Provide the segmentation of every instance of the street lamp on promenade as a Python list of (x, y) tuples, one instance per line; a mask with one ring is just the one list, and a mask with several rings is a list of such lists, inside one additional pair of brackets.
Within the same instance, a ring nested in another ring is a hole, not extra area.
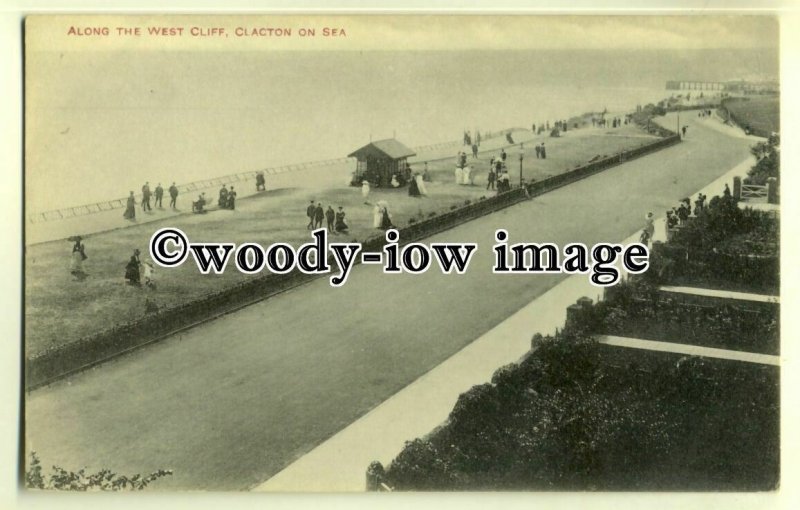
[(519, 157), (520, 169), (520, 187), (522, 187), (523, 183), (523, 168), (524, 150), (522, 142), (520, 145)]

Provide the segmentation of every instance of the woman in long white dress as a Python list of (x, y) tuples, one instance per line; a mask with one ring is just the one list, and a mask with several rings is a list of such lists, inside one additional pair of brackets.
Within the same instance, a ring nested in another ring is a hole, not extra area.
[(425, 196), (427, 195), (427, 191), (425, 186), (424, 179), (423, 175), (421, 175), (417, 173), (416, 175), (415, 173), (414, 179), (417, 185), (419, 191), (421, 195)]
[(85, 254), (81, 236), (77, 236), (69, 239), (74, 240), (70, 261), (70, 272), (75, 276), (79, 277), (84, 274), (83, 267), (83, 261), (87, 258)]
[(364, 180), (362, 183), (362, 187), (361, 192), (364, 199), (366, 201), (369, 195), (370, 191), (370, 186), (368, 181)]
[(462, 184), (463, 180), (463, 172), (461, 168), (460, 167), (456, 167), (454, 173), (455, 179), (455, 183), (458, 185)]
[(462, 170), (463, 174), (463, 184), (466, 185), (470, 185), (471, 183), (471, 178), (472, 168), (471, 166), (467, 166)]

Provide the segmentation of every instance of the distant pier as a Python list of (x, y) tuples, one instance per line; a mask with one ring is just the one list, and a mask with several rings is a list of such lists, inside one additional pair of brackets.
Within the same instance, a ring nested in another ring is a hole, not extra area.
[(750, 82), (742, 80), (728, 81), (723, 82), (719, 81), (699, 81), (695, 80), (675, 81), (671, 80), (666, 82), (666, 90), (694, 91), (713, 91), (731, 93), (741, 93), (745, 94), (760, 93), (777, 93), (779, 90), (779, 85), (777, 81)]

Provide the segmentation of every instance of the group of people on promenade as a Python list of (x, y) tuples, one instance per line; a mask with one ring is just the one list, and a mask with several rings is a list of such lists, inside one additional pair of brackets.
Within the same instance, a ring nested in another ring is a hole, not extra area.
[[(154, 190), (151, 189), (147, 181), (142, 187), (142, 195), (141, 206), (144, 213), (152, 210), (151, 201), (152, 197), (154, 200), (154, 205), (163, 210), (162, 202), (164, 193), (164, 189), (159, 182)], [(124, 219), (135, 220), (136, 214), (136, 208), (137, 202), (133, 191), (130, 191), (126, 204), (126, 209), (123, 215)], [(169, 207), (176, 211), (177, 199), (179, 192), (174, 181), (168, 190), (170, 197)]]
[(592, 123), (593, 127), (608, 127), (615, 128), (619, 127), (623, 125), (627, 125), (631, 120), (629, 115), (627, 115), (623, 118), (617, 117), (612, 117), (611, 119), (607, 119), (603, 117), (599, 119), (592, 116)]
[[(681, 200), (678, 205), (674, 207), (670, 210), (666, 211), (666, 220), (667, 228), (670, 229), (685, 225), (692, 215), (699, 216), (705, 208), (707, 197), (705, 194), (699, 193), (694, 203), (694, 208), (692, 210), (691, 199), (687, 197)], [(729, 194), (729, 189), (726, 184), (726, 190)]]
[[(141, 191), (142, 195), (141, 206), (143, 212), (151, 211), (154, 206), (163, 210), (162, 202), (165, 190), (159, 182), (153, 191), (147, 181), (142, 187)], [(232, 185), (229, 190), (226, 184), (219, 190), (218, 208), (234, 210), (235, 206), (237, 193)], [(123, 216), (127, 220), (135, 220), (137, 202), (134, 192), (130, 191)], [(192, 213), (203, 213), (208, 202), (204, 193), (200, 193), (196, 201), (192, 201)], [(177, 211), (177, 200), (179, 191), (174, 181), (167, 191), (170, 197), (169, 208)], [(256, 177), (256, 191), (265, 191), (265, 180), (263, 172), (257, 172)]]
[(338, 211), (334, 211), (333, 207), (329, 205), (326, 210), (321, 202), (316, 202), (312, 199), (307, 208), (306, 213), (309, 220), (307, 227), (308, 230), (314, 230), (319, 228), (323, 228), (323, 220), (326, 220), (326, 229), (331, 233), (336, 235), (340, 233), (347, 234), (349, 230), (349, 226), (345, 218), (346, 214), (342, 206), (338, 206)]
[(538, 125), (538, 129), (536, 123), (532, 123), (531, 128), (532, 133), (536, 134), (551, 133), (551, 134), (555, 131), (562, 132), (566, 132), (568, 129), (568, 122), (565, 120), (557, 120), (551, 125), (550, 121), (547, 121)]
[[(229, 190), (224, 183), (218, 194), (218, 205), (219, 209), (225, 209), (234, 210), (237, 193), (232, 185)], [(192, 201), (192, 213), (201, 214), (206, 212), (205, 206), (209, 204), (205, 196), (205, 192), (201, 192), (196, 201)]]
[(237, 194), (233, 186), (232, 185), (228, 191), (226, 184), (225, 186), (224, 183), (221, 189), (220, 188), (218, 202), (219, 208), (234, 210), (235, 208), (235, 201)]
[(465, 130), (463, 136), (463, 145), (470, 146), (479, 147), (481, 142), (481, 135), (479, 131), (476, 131), (474, 140), (469, 130)]
[(134, 249), (133, 253), (125, 268), (125, 279), (128, 284), (139, 287), (143, 284), (146, 288), (154, 290), (155, 288), (154, 267), (152, 262), (148, 260), (142, 262), (140, 258), (140, 249)]
[(542, 133), (551, 131), (551, 126), (549, 121), (544, 122), (546, 123), (542, 123), (538, 125), (538, 129), (537, 130), (537, 126), (534, 122), (532, 125), (532, 132), (536, 134), (542, 134)]
[(506, 152), (502, 151), (500, 157), (496, 159), (494, 157), (490, 160), (489, 167), (489, 171), (487, 177), (487, 190), (494, 190), (496, 186), (497, 193), (502, 193), (511, 189), (510, 179), (505, 161)]
[[(141, 203), (142, 211), (147, 212), (152, 210), (151, 198), (155, 198), (153, 205), (163, 210), (162, 199), (163, 201), (164, 190), (160, 183), (156, 187), (154, 191), (151, 191), (148, 181), (142, 186), (142, 198)], [(220, 208), (234, 210), (235, 206), (237, 193), (232, 185), (229, 190), (227, 185), (223, 185), (222, 189), (220, 189), (218, 203)], [(136, 198), (134, 192), (131, 190), (127, 199), (126, 207), (123, 217), (129, 220), (135, 220), (136, 216)], [(197, 200), (192, 202), (192, 212), (197, 213), (204, 213), (208, 202), (203, 191), (198, 197)], [(177, 200), (179, 191), (174, 181), (168, 189), (170, 197), (169, 207), (173, 210), (177, 210)]]

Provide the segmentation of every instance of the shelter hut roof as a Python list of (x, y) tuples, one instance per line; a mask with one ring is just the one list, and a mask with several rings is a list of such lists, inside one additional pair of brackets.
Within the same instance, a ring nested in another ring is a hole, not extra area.
[(388, 158), (396, 160), (417, 155), (414, 151), (395, 139), (386, 139), (373, 142), (366, 145), (348, 155), (348, 157), (354, 157), (360, 160), (366, 159), (369, 156), (380, 158)]

